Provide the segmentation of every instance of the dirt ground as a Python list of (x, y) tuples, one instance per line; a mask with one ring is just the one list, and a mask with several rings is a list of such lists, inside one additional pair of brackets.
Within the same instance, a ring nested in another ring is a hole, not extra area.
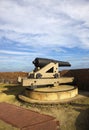
[[(58, 121), (59, 119), (60, 125), (61, 130), (89, 130), (89, 97), (84, 98), (80, 99), (78, 99), (69, 103), (58, 104), (52, 105), (41, 105), (31, 104), (23, 102), (22, 102), (17, 98), (18, 94), (22, 92), (23, 90), (24, 92), (24, 88), (21, 86), (17, 85), (1, 84), (0, 85), (0, 102), (7, 102), (13, 104), (29, 109), (36, 111), (40, 113), (41, 113), (53, 116), (57, 118)], [(2, 128), (2, 124), (0, 124), (0, 130), (5, 130)]]

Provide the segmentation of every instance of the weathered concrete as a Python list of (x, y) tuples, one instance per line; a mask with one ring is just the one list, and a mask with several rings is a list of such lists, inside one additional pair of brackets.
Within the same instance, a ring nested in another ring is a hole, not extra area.
[(50, 87), (43, 88), (39, 88), (32, 90), (26, 90), (24, 91), (26, 92), (21, 95), (19, 95), (19, 99), (20, 99), (27, 102), (41, 104), (49, 104), (47, 103), (51, 104), (60, 103), (66, 101), (64, 100), (68, 100), (72, 99), (78, 95), (78, 89), (76, 87), (69, 85), (61, 85), (59, 86), (50, 88)]
[(34, 91), (26, 90), (25, 91), (26, 96), (32, 99), (37, 100), (39, 101), (37, 102), (42, 101), (55, 101), (53, 102), (58, 101), (59, 101), (59, 102), (65, 99), (69, 99), (75, 97), (77, 94), (78, 96), (78, 89), (73, 86), (69, 85), (63, 85), (55, 87), (49, 88), (51, 87), (47, 88), (49, 87), (45, 88), (39, 88), (32, 90)]

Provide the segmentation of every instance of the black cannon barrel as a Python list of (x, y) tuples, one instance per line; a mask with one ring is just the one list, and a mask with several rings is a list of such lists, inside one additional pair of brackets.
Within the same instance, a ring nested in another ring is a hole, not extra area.
[(68, 62), (59, 61), (50, 59), (42, 58), (35, 58), (35, 61), (34, 59), (33, 63), (35, 66), (36, 67), (40, 67), (41, 68), (50, 63), (51, 62), (58, 63), (59, 65), (59, 67), (67, 66), (71, 66), (72, 65)]

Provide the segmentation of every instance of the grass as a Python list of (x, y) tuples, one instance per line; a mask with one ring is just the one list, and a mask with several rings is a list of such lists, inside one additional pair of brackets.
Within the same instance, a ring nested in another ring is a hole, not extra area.
[(13, 127), (5, 122), (1, 120), (0, 121), (0, 130), (20, 130), (17, 128)]
[[(13, 104), (15, 104), (22, 107), (36, 111), (39, 111), (37, 112), (53, 116), (57, 118), (58, 121), (59, 119), (61, 130), (89, 130), (89, 97), (83, 98), (85, 99), (80, 99), (73, 101), (70, 103), (61, 104), (53, 105), (49, 106), (51, 105), (41, 105), (31, 104), (23, 102), (21, 102), (17, 99), (17, 95), (23, 91), (24, 89), (24, 88), (18, 85), (12, 85), (0, 84), (0, 102), (7, 102)], [(3, 128), (10, 128), (8, 129), (5, 130), (9, 130), (11, 128), (6, 124), (7, 125), (1, 125), (4, 123), (0, 121), (0, 130), (4, 130)], [(12, 130), (15, 130), (13, 129), (15, 128), (11, 129)]]
[(14, 85), (10, 84), (12, 85), (8, 84), (0, 84), (0, 102), (5, 102), (12, 103), (19, 104), (19, 102), (16, 97), (17, 97), (18, 94), (22, 91), (23, 91), (24, 88), (22, 86), (16, 85)]

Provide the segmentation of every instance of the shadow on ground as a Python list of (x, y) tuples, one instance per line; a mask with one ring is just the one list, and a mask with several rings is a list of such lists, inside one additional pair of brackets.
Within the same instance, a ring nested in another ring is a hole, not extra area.
[(23, 90), (24, 92), (24, 88), (22, 86), (18, 85), (7, 85), (3, 87), (6, 88), (6, 89), (1, 92), (5, 93), (7, 95), (12, 95), (16, 96), (21, 93), (22, 93)]
[(76, 128), (76, 130), (89, 130), (89, 108), (84, 110), (80, 109), (77, 109), (75, 110), (80, 111), (80, 113), (76, 120), (75, 124)]

